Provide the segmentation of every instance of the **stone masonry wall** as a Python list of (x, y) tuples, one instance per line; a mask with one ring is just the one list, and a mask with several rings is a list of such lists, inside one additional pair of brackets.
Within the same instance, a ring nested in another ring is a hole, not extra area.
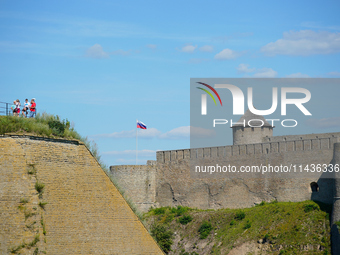
[[(118, 191), (85, 146), (75, 141), (57, 140), (23, 136), (1, 136), (0, 142), (0, 254), (9, 254), (10, 250), (23, 254), (31, 254), (44, 251), (48, 254), (129, 254), (163, 254), (160, 249)], [(43, 191), (39, 194), (35, 188), (36, 182), (45, 184)]]
[(128, 191), (128, 196), (141, 211), (147, 211), (151, 206), (155, 207), (156, 189), (156, 170), (155, 166), (151, 164), (151, 161), (148, 161), (149, 164), (145, 165), (135, 165), (113, 166), (110, 167), (110, 173), (117, 184), (118, 182), (123, 191)]
[[(170, 206), (183, 205), (205, 209), (232, 208), (250, 207), (262, 201), (270, 201), (276, 199), (280, 201), (301, 201), (311, 199), (331, 204), (333, 199), (332, 180), (328, 179), (320, 179), (321, 173), (295, 178), (295, 175), (290, 178), (249, 178), (245, 175), (241, 178), (230, 178), (226, 175), (220, 174), (210, 178), (192, 178), (189, 168), (191, 159), (204, 161), (208, 165), (216, 165), (216, 160), (222, 158), (226, 164), (235, 165), (238, 170), (240, 166), (265, 165), (286, 165), (295, 164), (304, 166), (311, 163), (330, 164), (333, 157), (333, 144), (339, 141), (339, 137), (332, 136), (323, 138), (253, 144), (182, 150), (157, 152), (156, 202), (163, 206)], [(316, 182), (319, 187), (319, 192), (311, 192), (311, 182)]]
[[(250, 207), (262, 201), (270, 201), (276, 199), (280, 201), (301, 201), (311, 199), (327, 203), (333, 203), (333, 179), (321, 178), (321, 174), (316, 174), (302, 178), (229, 178), (221, 175), (214, 178), (192, 178), (189, 168), (191, 159), (200, 160), (216, 165), (216, 159), (222, 159), (226, 162), (236, 166), (247, 165), (279, 165), (300, 164), (304, 165), (313, 163), (328, 164), (332, 161), (334, 143), (340, 142), (340, 133), (329, 133), (325, 134), (318, 134), (291, 136), (271, 137), (271, 142), (267, 142), (256, 144), (237, 145), (205, 148), (164, 151), (160, 151), (156, 153), (157, 162), (153, 172), (150, 168), (148, 176), (142, 166), (141, 173), (133, 172), (133, 180), (129, 180), (129, 175), (140, 166), (114, 166), (110, 168), (118, 178), (118, 183), (124, 185), (126, 193), (138, 204), (143, 204), (142, 196), (148, 197), (148, 201), (153, 201), (155, 206), (171, 206), (184, 205), (203, 209), (234, 208)], [(148, 190), (145, 184), (146, 176), (150, 179), (155, 179), (155, 191)], [(311, 192), (311, 182), (316, 182), (319, 187), (319, 192)], [(145, 206), (139, 206), (142, 211), (146, 210)], [(142, 189), (142, 194), (136, 194)], [(150, 176), (155, 173), (155, 178)]]

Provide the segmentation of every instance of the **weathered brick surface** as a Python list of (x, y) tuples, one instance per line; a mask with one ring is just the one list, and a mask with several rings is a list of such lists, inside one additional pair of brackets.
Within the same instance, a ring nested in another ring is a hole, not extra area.
[[(32, 254), (36, 248), (49, 254), (147, 254), (163, 254), (157, 245), (123, 198), (84, 145), (75, 143), (59, 141), (35, 139), (21, 136), (17, 137), (0, 137), (0, 254), (9, 254), (9, 249), (17, 247), (24, 242), (29, 244), (38, 233), (39, 241), (29, 250), (27, 246), (19, 251), (23, 254)], [(43, 195), (39, 198), (38, 193), (34, 187), (37, 180), (45, 184)], [(29, 202), (25, 205), (19, 203), (22, 198), (29, 198)], [(25, 210), (36, 214), (25, 219)], [(37, 204), (42, 201), (47, 203), (44, 210)], [(44, 235), (41, 221), (45, 225), (46, 235)], [(36, 170), (36, 174), (28, 174), (32, 169)], [(21, 204), (26, 209), (18, 209)]]
[[(123, 190), (130, 190), (128, 197), (133, 200), (136, 206), (142, 211), (147, 211), (151, 206), (155, 207), (156, 184), (155, 179), (155, 170), (156, 170), (154, 165), (146, 164), (148, 165), (137, 165), (115, 166), (111, 166), (110, 169), (111, 173), (119, 185)], [(122, 171), (120, 170), (125, 169)]]

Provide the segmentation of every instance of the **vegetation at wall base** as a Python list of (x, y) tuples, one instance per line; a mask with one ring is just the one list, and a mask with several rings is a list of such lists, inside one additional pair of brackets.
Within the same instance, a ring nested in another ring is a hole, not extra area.
[(167, 254), (171, 251), (171, 246), (173, 243), (173, 235), (174, 233), (164, 225), (160, 224), (154, 224), (151, 228), (151, 234), (154, 238), (162, 250)]
[[(148, 212), (144, 214), (144, 221), (151, 233), (155, 233), (155, 228), (164, 232), (173, 233), (173, 235), (167, 235), (163, 236), (162, 242), (168, 244), (172, 243), (170, 248), (168, 247), (164, 248), (157, 238), (155, 239), (166, 254), (228, 254), (231, 250), (246, 246), (250, 244), (263, 254), (331, 254), (330, 235), (330, 221), (329, 216), (331, 212), (331, 206), (322, 203), (310, 201), (298, 202), (275, 202), (267, 202), (251, 208), (237, 209), (204, 210), (194, 209), (182, 206), (178, 207), (164, 207), (152, 209)], [(185, 217), (191, 216), (192, 220), (186, 224), (183, 224), (179, 221)], [(179, 216), (178, 211), (186, 211)], [(249, 254), (255, 254), (254, 251), (249, 250)]]

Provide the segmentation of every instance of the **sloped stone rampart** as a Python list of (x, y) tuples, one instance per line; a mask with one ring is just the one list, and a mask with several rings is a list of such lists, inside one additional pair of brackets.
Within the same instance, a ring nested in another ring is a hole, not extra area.
[[(56, 139), (48, 139), (30, 136), (1, 136), (0, 142), (0, 254), (8, 254), (12, 251), (23, 254), (31, 254), (35, 252), (51, 254), (131, 254), (163, 254), (155, 242), (121, 195), (86, 147), (79, 142)], [(38, 193), (35, 186), (37, 182), (44, 184), (42, 192)]]

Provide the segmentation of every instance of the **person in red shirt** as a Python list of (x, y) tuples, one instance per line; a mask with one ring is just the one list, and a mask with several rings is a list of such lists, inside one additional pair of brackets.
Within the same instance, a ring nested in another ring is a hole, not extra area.
[(30, 112), (30, 118), (33, 118), (36, 114), (36, 104), (34, 99), (31, 99)]

